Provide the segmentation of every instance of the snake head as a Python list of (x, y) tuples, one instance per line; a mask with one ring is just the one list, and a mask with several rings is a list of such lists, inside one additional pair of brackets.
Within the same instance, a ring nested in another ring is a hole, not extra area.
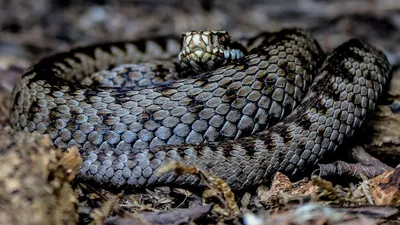
[(225, 31), (204, 30), (202, 31), (194, 31), (184, 32), (182, 35), (182, 47), (178, 56), (181, 66), (184, 70), (191, 71), (198, 73), (209, 71), (243, 57), (247, 52), (245, 48), (238, 42), (230, 38), (229, 34)]

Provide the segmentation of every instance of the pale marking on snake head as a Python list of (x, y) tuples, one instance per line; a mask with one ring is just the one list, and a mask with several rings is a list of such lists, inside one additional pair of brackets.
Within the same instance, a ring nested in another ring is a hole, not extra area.
[(198, 34), (193, 35), (193, 36), (192, 40), (193, 38), (193, 42), (196, 46), (197, 45), (201, 44), (200, 39), (200, 35)]
[(192, 36), (187, 34), (186, 32), (186, 38), (184, 39), (186, 43), (186, 45), (189, 45), (192, 38)]
[(216, 47), (213, 49), (213, 52), (214, 54), (218, 52), (219, 49)]
[(197, 50), (194, 52), (197, 57), (200, 58), (201, 58), (203, 51), (201, 50)]
[(205, 35), (200, 36), (202, 37), (203, 42), (207, 45), (209, 44), (209, 36)]

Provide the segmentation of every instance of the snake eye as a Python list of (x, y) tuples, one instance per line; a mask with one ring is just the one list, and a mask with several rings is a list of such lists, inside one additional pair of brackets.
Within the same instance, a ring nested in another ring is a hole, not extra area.
[(225, 46), (229, 44), (230, 43), (230, 39), (228, 34), (226, 33), (221, 33), (219, 34), (218, 35), (219, 40), (220, 44), (221, 44)]

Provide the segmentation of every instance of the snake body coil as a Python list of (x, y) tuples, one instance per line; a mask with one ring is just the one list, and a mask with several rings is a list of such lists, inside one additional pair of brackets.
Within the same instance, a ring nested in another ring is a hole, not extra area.
[[(169, 173), (158, 177), (154, 171), (169, 160), (177, 160), (211, 170), (224, 179), (236, 190), (267, 182), (276, 171), (292, 174), (318, 162), (325, 152), (334, 150), (362, 124), (368, 111), (373, 109), (388, 79), (390, 67), (386, 57), (379, 51), (365, 42), (352, 40), (338, 47), (323, 63), (324, 55), (316, 41), (305, 31), (294, 29), (271, 34), (263, 34), (249, 41), (248, 45), (258, 41), (260, 45), (252, 50), (242, 59), (201, 75), (143, 87), (95, 87), (80, 84), (83, 79), (93, 72), (124, 63), (146, 62), (153, 58), (166, 59), (177, 53), (177, 40), (158, 39), (148, 43), (141, 41), (83, 48), (44, 59), (27, 71), (14, 91), (14, 102), (11, 112), (11, 121), (15, 129), (49, 134), (57, 147), (64, 148), (74, 145), (79, 146), (84, 162), (80, 172), (81, 177), (112, 185), (144, 186), (167, 183), (197, 185), (200, 181), (196, 176), (179, 176)], [(121, 68), (113, 73), (129, 73), (129, 69)], [(150, 48), (155, 54), (149, 56), (147, 52)]]

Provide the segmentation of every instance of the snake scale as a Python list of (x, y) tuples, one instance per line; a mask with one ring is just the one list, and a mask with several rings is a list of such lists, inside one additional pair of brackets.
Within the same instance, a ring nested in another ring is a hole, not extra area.
[[(10, 120), (15, 130), (35, 131), (49, 135), (57, 147), (64, 148), (75, 145), (79, 146), (84, 162), (80, 170), (80, 178), (95, 181), (105, 185), (139, 187), (161, 184), (197, 185), (201, 182), (198, 177), (191, 175), (179, 176), (173, 172), (158, 176), (155, 171), (170, 160), (179, 160), (186, 164), (194, 164), (204, 169), (211, 170), (230, 184), (233, 189), (241, 189), (268, 182), (278, 170), (290, 175), (301, 171), (315, 164), (328, 152), (332, 152), (362, 124), (368, 111), (373, 109), (389, 78), (390, 66), (383, 53), (364, 41), (353, 39), (341, 45), (326, 57), (316, 41), (309, 32), (299, 29), (286, 29), (275, 33), (263, 33), (247, 41), (248, 54), (241, 58), (200, 74), (169, 78), (170, 69), (161, 68), (159, 84), (153, 70), (142, 70), (132, 74), (132, 66), (117, 66), (126, 63), (145, 63), (155, 59), (168, 60), (179, 52), (179, 43), (177, 39), (161, 38), (116, 43), (79, 48), (43, 59), (26, 72), (14, 89)], [(106, 75), (131, 77), (133, 85), (113, 86), (99, 86), (83, 84), (83, 80), (94, 72), (109, 69)], [(243, 54), (230, 53), (235, 59)]]

